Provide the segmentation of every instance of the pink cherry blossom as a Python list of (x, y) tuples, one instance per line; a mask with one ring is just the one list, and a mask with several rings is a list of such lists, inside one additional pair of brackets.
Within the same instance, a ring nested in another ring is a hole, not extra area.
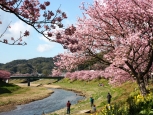
[(41, 4), (40, 7), (40, 9), (45, 10), (46, 8), (47, 7), (43, 4)]
[(52, 37), (52, 33), (50, 32), (48, 32), (48, 36), (51, 37)]
[(2, 79), (6, 79), (10, 78), (10, 74), (11, 76), (10, 72), (9, 72), (5, 70), (0, 70), (0, 78)]
[(47, 6), (51, 5), (50, 4), (50, 2), (48, 1), (43, 3)]
[(29, 31), (26, 30), (24, 34), (24, 36), (29, 36)]
[[(78, 18), (78, 22), (75, 26), (67, 28), (61, 35), (60, 39), (56, 39), (57, 42), (62, 44), (66, 48), (68, 49), (68, 53), (62, 54), (57, 58), (59, 59), (55, 63), (59, 71), (65, 70), (68, 71), (77, 70), (78, 65), (93, 58), (98, 59), (100, 63), (104, 64), (108, 66), (103, 69), (102, 75), (105, 78), (109, 79), (110, 83), (115, 85), (119, 85), (127, 81), (136, 81), (142, 94), (146, 96), (147, 92), (145, 85), (145, 80), (146, 76), (150, 74), (153, 69), (152, 61), (153, 57), (153, 53), (152, 42), (153, 39), (152, 34), (153, 34), (152, 29), (152, 25), (153, 7), (153, 1), (149, 0), (115, 0), (94, 0), (93, 5), (85, 5), (85, 2), (80, 8), (85, 11), (83, 13), (83, 17)], [(84, 78), (84, 75), (80, 76), (84, 79), (95, 78), (90, 74)], [(78, 78), (76, 73), (70, 76), (74, 79)], [(74, 42), (75, 39), (78, 42)], [(102, 53), (104, 55), (98, 55)]]
[(14, 40), (13, 36), (12, 38), (11, 36), (11, 40)]

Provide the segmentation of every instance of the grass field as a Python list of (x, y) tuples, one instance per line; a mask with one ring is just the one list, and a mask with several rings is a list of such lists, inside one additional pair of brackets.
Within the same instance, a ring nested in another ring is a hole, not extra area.
[[(99, 110), (108, 103), (106, 99), (107, 99), (106, 97), (108, 92), (110, 92), (112, 96), (112, 103), (115, 103), (120, 101), (124, 102), (128, 97), (129, 94), (134, 91), (137, 87), (138, 86), (134, 83), (127, 82), (121, 86), (117, 87), (112, 87), (112, 86), (108, 84), (108, 81), (104, 79), (100, 79), (89, 81), (71, 81), (67, 79), (64, 79), (58, 82), (53, 83), (52, 81), (48, 80), (41, 80), (33, 82), (34, 83), (51, 84), (58, 85), (65, 89), (71, 90), (75, 90), (83, 93), (84, 96), (85, 94), (86, 99), (81, 101), (77, 104), (71, 107), (71, 113), (75, 115), (75, 113), (78, 113), (83, 110), (91, 110), (90, 103), (89, 97), (90, 99), (91, 95), (94, 99), (94, 102), (97, 108), (97, 110)], [(57, 114), (61, 115), (65, 113), (65, 109), (51, 113), (50, 115), (53, 114), (51, 115)], [(99, 83), (101, 83), (105, 86), (99, 86)]]
[[(0, 82), (0, 112), (7, 111), (8, 111), (15, 108), (16, 104), (17, 105), (25, 104), (36, 100), (42, 99), (49, 96), (52, 92), (51, 90), (48, 90), (44, 87), (20, 87), (12, 83), (11, 84), (7, 84), (3, 82)], [(16, 81), (14, 82), (18, 83), (21, 81)]]
[[(67, 79), (63, 79), (57, 82), (55, 81), (57, 80), (41, 79), (42, 80), (33, 81), (32, 84), (41, 84), (42, 86), (45, 85), (54, 85), (59, 86), (64, 89), (81, 92), (81, 95), (85, 95), (86, 98), (85, 99), (80, 101), (76, 104), (71, 106), (71, 114), (74, 115), (80, 113), (80, 111), (87, 110), (91, 110), (90, 104), (90, 100), (89, 100), (91, 96), (94, 98), (94, 104), (96, 105), (97, 111), (98, 111), (102, 110), (100, 109), (107, 105), (107, 99), (106, 97), (108, 92), (110, 92), (112, 96), (112, 104), (119, 103), (124, 103), (127, 99), (131, 92), (135, 92), (135, 90), (139, 91), (138, 90), (136, 83), (130, 82), (124, 83), (123, 85), (116, 87), (114, 87), (108, 84), (108, 81), (105, 79), (100, 79), (89, 81), (72, 81)], [(15, 88), (11, 89), (10, 90), (8, 86), (7, 89), (8, 90), (12, 93), (8, 93), (0, 94), (0, 106), (3, 105), (5, 105), (16, 102), (18, 104), (22, 104), (22, 100), (29, 102), (35, 100), (37, 100), (36, 97), (41, 96), (44, 94), (46, 94), (50, 93), (45, 91), (49, 91), (44, 87), (19, 87), (15, 85), (13, 87)], [(61, 115), (65, 114), (66, 110), (66, 108), (59, 110), (52, 113), (46, 115)], [(12, 80), (11, 83), (15, 83), (16, 84), (21, 82), (21, 80)], [(30, 94), (28, 93), (32, 93), (34, 95), (29, 97), (31, 99), (26, 98), (26, 95)], [(99, 86), (99, 82), (103, 84), (103, 86)], [(90, 113), (83, 114), (85, 113), (81, 114), (84, 115), (88, 114)]]

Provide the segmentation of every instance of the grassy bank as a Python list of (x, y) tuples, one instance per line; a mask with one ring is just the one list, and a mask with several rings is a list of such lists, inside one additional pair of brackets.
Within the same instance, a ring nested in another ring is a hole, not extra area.
[[(57, 80), (40, 79), (42, 80), (33, 81), (32, 84), (41, 84), (42, 86), (49, 85), (54, 85), (59, 86), (64, 89), (75, 91), (76, 91), (80, 94), (85, 96), (86, 97), (85, 99), (80, 101), (76, 104), (71, 106), (71, 114), (74, 115), (78, 114), (83, 115), (90, 114), (88, 113), (81, 113), (83, 114), (79, 113), (84, 110), (91, 110), (89, 97), (90, 99), (91, 95), (93, 97), (95, 101), (94, 102), (96, 106), (97, 110), (97, 111), (101, 111), (103, 107), (104, 107), (108, 104), (107, 103), (106, 97), (108, 92), (110, 92), (112, 96), (112, 104), (119, 103), (123, 102), (124, 103), (127, 99), (130, 93), (133, 92), (138, 89), (136, 84), (128, 82), (118, 87), (112, 87), (112, 86), (108, 84), (108, 81), (104, 79), (100, 79), (89, 81), (73, 81), (66, 79), (61, 80), (57, 82), (55, 81)], [(1, 94), (0, 100), (2, 100), (3, 102), (0, 101), (1, 105), (0, 107), (3, 105), (9, 105), (13, 103), (17, 104), (21, 104), (26, 103), (45, 97), (43, 96), (49, 93), (47, 89), (43, 87), (33, 87), (29, 86), (31, 87), (19, 87), (19, 89), (15, 90), (11, 93), (9, 93)], [(52, 113), (46, 115), (62, 115), (66, 113), (66, 108), (59, 110)], [(21, 82), (20, 80), (12, 80), (11, 83), (15, 83), (17, 84)], [(99, 83), (103, 84), (103, 86), (99, 86)], [(29, 93), (33, 95), (31, 95), (29, 97)], [(0, 108), (0, 109), (1, 111), (2, 109)]]
[(14, 84), (8, 84), (4, 82), (0, 81), (0, 95), (3, 94), (9, 94), (15, 91), (20, 89), (20, 87)]
[(16, 85), (11, 83), (12, 84), (7, 84), (3, 82), (1, 82), (0, 85), (0, 112), (8, 111), (16, 108), (14, 107), (17, 105), (25, 104), (36, 100), (42, 99), (49, 96), (52, 92), (51, 90), (48, 90), (44, 87), (20, 87)]
[[(35, 81), (34, 83), (38, 83), (47, 84), (59, 85), (61, 87), (65, 89), (79, 91), (77, 92), (82, 92), (82, 95), (85, 95), (86, 99), (81, 101), (75, 105), (74, 104), (71, 108), (71, 114), (81, 113), (80, 112), (80, 111), (87, 110), (91, 110), (89, 98), (90, 98), (91, 95), (95, 100), (94, 102), (97, 108), (97, 110), (101, 110), (101, 108), (107, 104), (106, 97), (108, 92), (110, 92), (112, 96), (112, 103), (115, 103), (121, 101), (125, 101), (130, 93), (130, 92), (134, 91), (137, 85), (134, 83), (126, 83), (119, 87), (113, 87), (109, 85), (107, 80), (103, 79), (90, 81), (71, 81), (67, 79), (64, 79), (58, 82), (53, 83), (52, 81), (48, 80)], [(64, 109), (48, 114), (49, 115), (60, 115), (65, 114), (66, 110), (65, 107)], [(99, 83), (101, 83), (105, 86), (99, 86)]]

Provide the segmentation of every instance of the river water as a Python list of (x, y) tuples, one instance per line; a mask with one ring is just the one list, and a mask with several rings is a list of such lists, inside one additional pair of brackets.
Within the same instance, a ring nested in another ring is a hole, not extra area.
[(85, 97), (77, 95), (74, 92), (61, 89), (50, 89), (54, 91), (55, 92), (48, 97), (44, 99), (32, 102), (28, 104), (17, 106), (17, 109), (7, 112), (4, 112), (0, 113), (0, 115), (42, 115), (43, 112), (46, 113), (54, 112), (55, 111), (63, 108), (66, 107), (66, 104), (68, 100), (70, 101), (72, 105), (77, 103), (80, 100), (84, 99)]

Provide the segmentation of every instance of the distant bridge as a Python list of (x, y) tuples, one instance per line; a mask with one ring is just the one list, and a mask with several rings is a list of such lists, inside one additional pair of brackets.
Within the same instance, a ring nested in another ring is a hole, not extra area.
[(58, 81), (64, 78), (64, 76), (60, 76), (52, 77), (40, 76), (42, 77), (32, 76), (10, 76), (10, 79), (27, 79), (28, 86), (30, 86), (30, 79), (57, 79), (57, 81)]

